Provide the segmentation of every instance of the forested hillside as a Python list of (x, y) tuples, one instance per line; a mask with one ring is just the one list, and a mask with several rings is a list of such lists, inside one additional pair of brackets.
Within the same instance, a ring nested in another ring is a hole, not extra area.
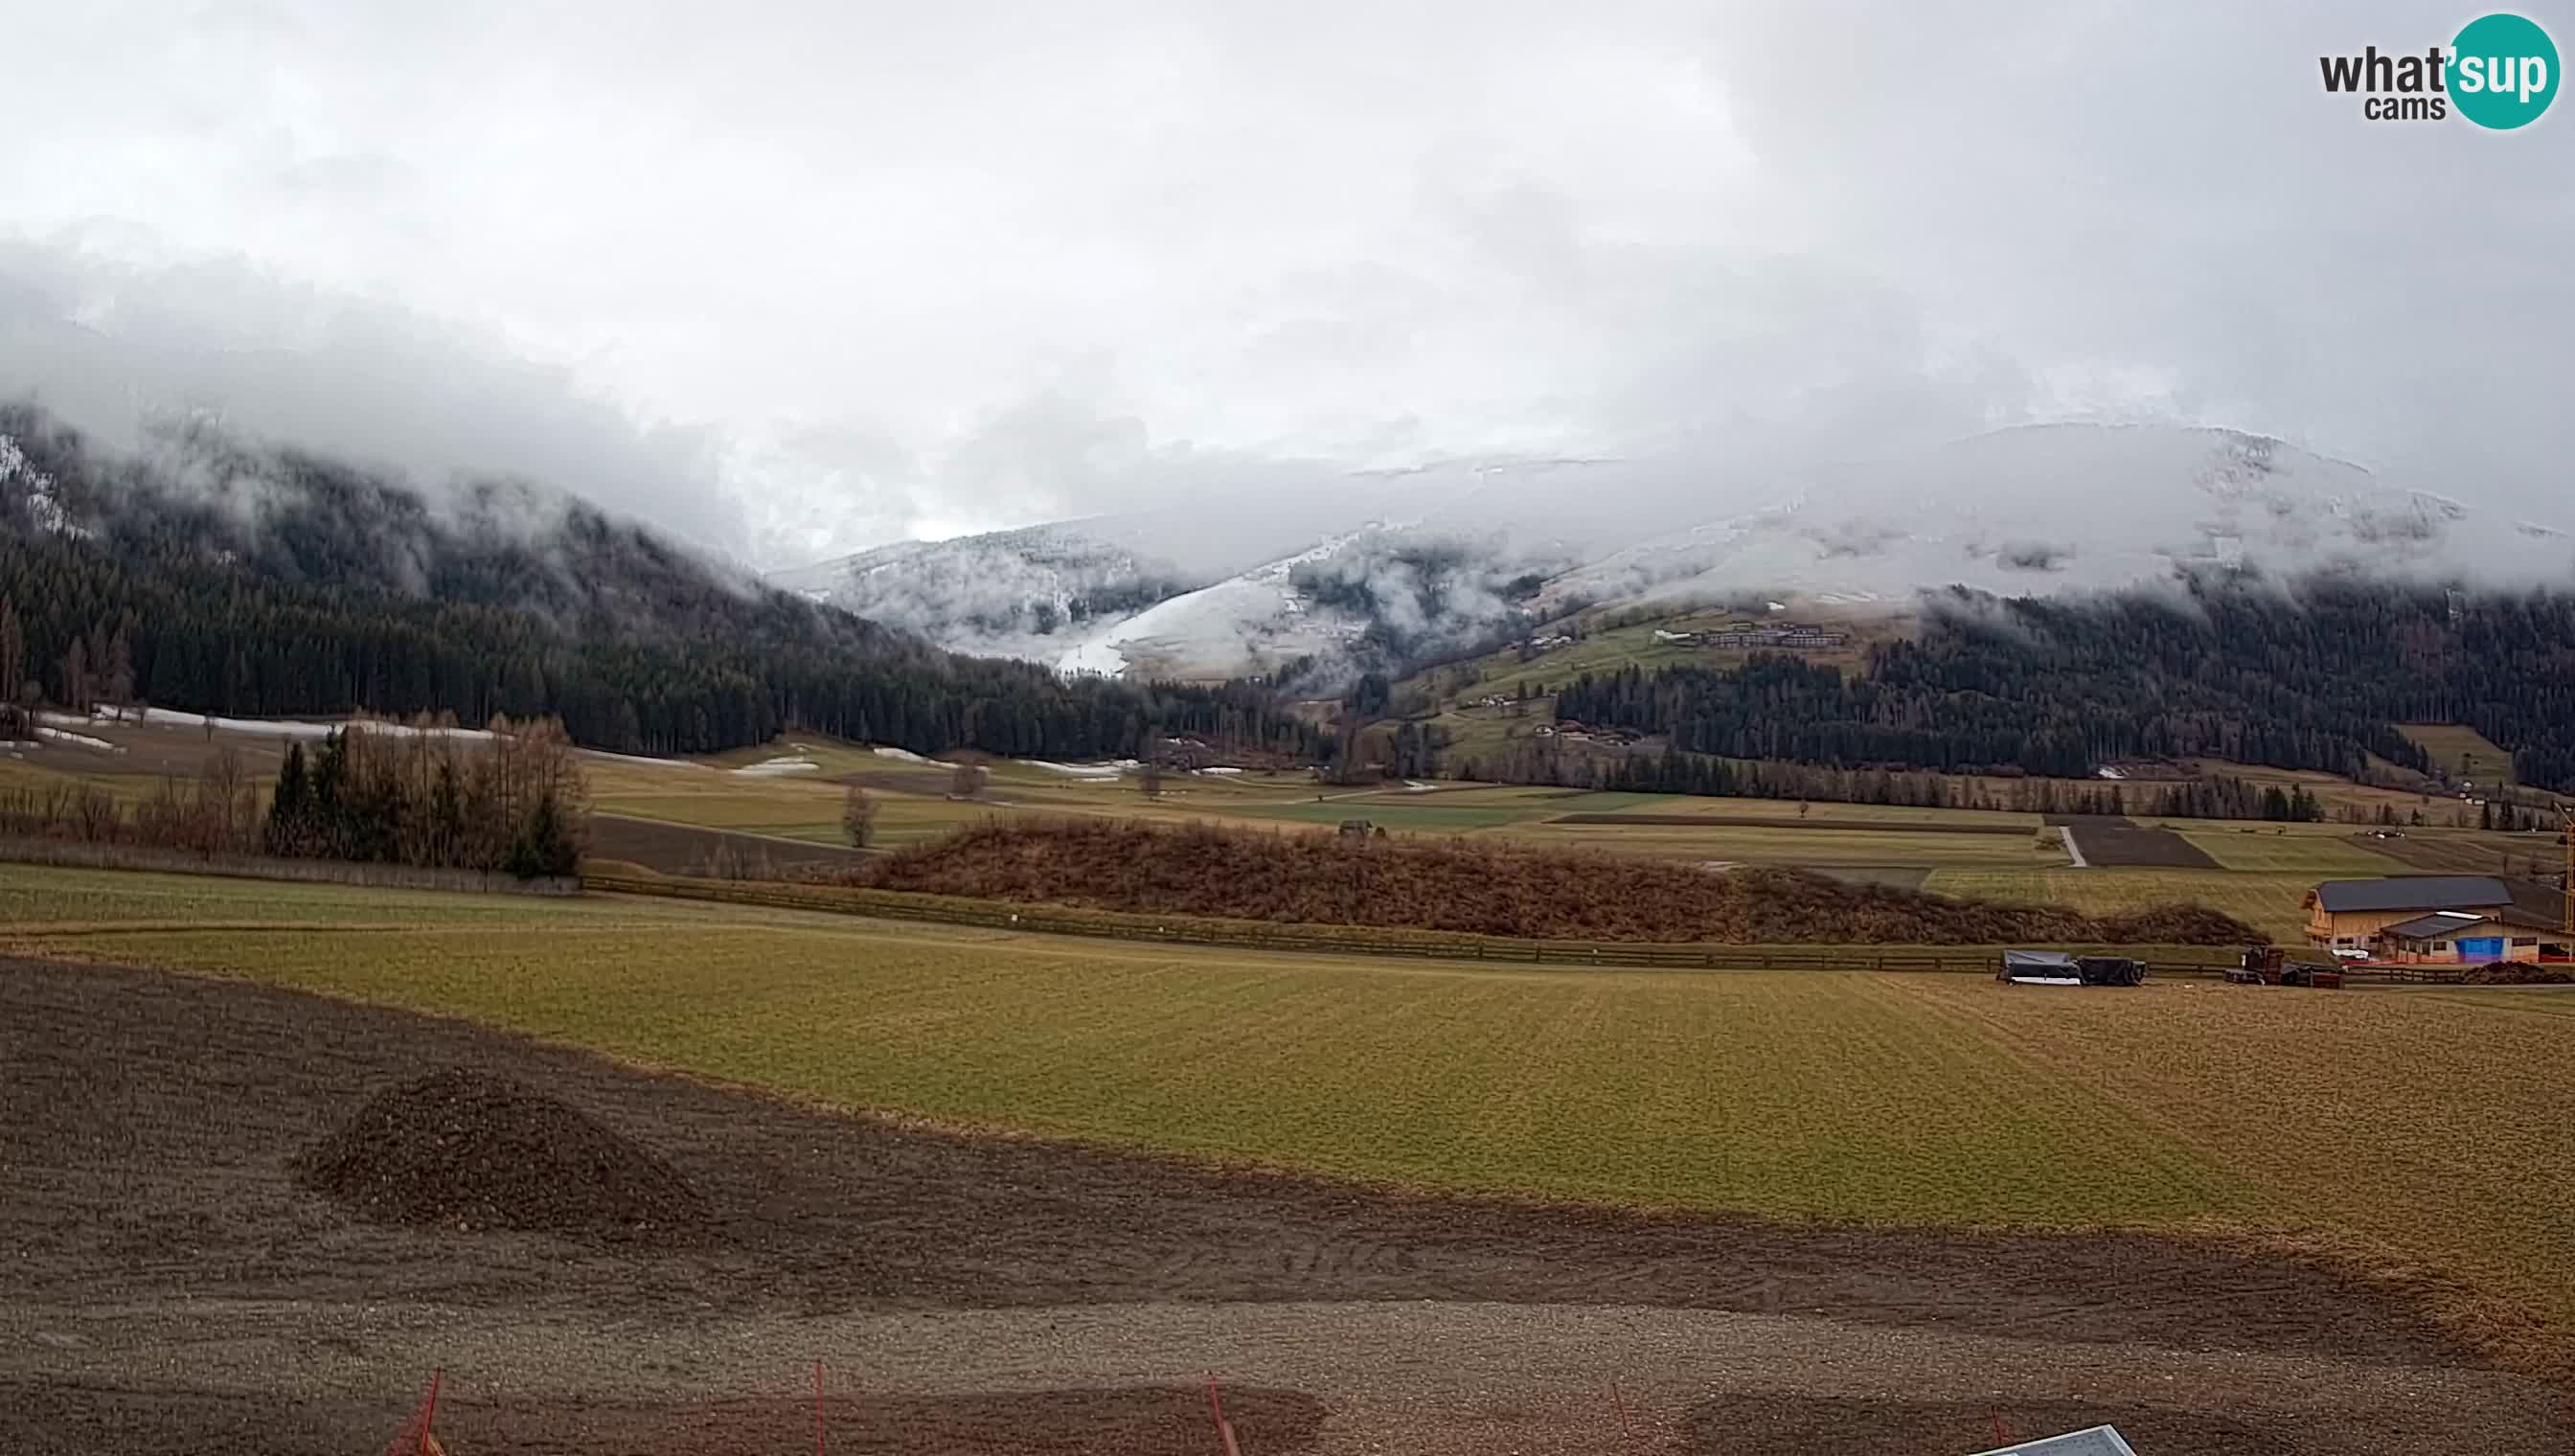
[(33, 681), (48, 702), (80, 706), (106, 697), (245, 716), (452, 711), (461, 718), (559, 716), (578, 742), (627, 751), (698, 752), (763, 741), (792, 727), (930, 751), (969, 746), (1012, 755), (1073, 756), (1132, 753), (1159, 730), (1304, 754), (1314, 734), (1250, 685), (1211, 689), (1066, 681), (1038, 666), (954, 656), (841, 611), (766, 589), (578, 502), (518, 486), (489, 485), (435, 504), (409, 488), (337, 462), (192, 438), (171, 459), (110, 456), (27, 406), (0, 406), (0, 601), (15, 607), (19, 664), (0, 662), (0, 676)]
[[(558, 716), (581, 743), (630, 751), (696, 752), (754, 743), (795, 728), (932, 751), (961, 747), (1051, 758), (1135, 753), (1160, 732), (1313, 759), (1328, 745), (1258, 685), (1193, 688), (1065, 679), (1040, 665), (953, 656), (906, 634), (759, 584), (578, 502), (521, 485), (489, 484), (435, 499), (341, 462), (190, 436), (145, 459), (100, 452), (30, 407), (0, 405), (0, 696), (80, 706), (107, 699), (254, 717), (451, 711), (463, 719)], [(1558, 716), (1665, 737), (1681, 756), (1621, 763), (1615, 781), (1635, 787), (1740, 790), (1708, 757), (1853, 769), (1998, 770), (2080, 777), (2115, 759), (2201, 756), (2358, 775), (2371, 760), (2430, 767), (2397, 722), (2458, 722), (2513, 749), (2522, 782), (2575, 790), (2575, 595), (2479, 593), (2332, 578), (2288, 589), (2245, 579), (2206, 577), (2155, 593), (2011, 601), (1956, 590), (1931, 605), (1918, 639), (1873, 644), (1858, 673), (1781, 656), (1577, 678), (1556, 693)], [(1384, 711), (1383, 696), (1363, 683), (1345, 707), (1353, 721)], [(1433, 771), (1418, 739), (1401, 772)], [(1484, 762), (1481, 773), (1514, 777), (1510, 762)]]
[(1849, 767), (2004, 769), (2078, 777), (2113, 759), (2196, 756), (2360, 775), (2370, 754), (2418, 770), (2432, 765), (2393, 726), (2401, 722), (2460, 722), (2515, 749), (2517, 775), (2529, 784), (2575, 790), (2575, 595), (2462, 594), (2382, 582), (2320, 581), (2288, 591), (2257, 583), (2216, 579), (2191, 582), (2186, 591), (2058, 601), (1951, 593), (1927, 617), (1921, 639), (1873, 646), (1859, 675), (1781, 655), (1756, 655), (1739, 667), (1683, 667), (1580, 678), (1558, 692), (1555, 711), (1565, 718), (1666, 735), (1678, 750)]

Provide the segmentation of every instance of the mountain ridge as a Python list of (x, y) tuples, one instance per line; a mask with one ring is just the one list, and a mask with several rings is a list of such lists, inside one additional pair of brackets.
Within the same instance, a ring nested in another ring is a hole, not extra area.
[[(1949, 586), (2013, 596), (2115, 590), (2211, 569), (2248, 569), (2284, 579), (2320, 573), (2575, 582), (2575, 540), (2554, 526), (2488, 515), (2449, 495), (2385, 485), (2363, 467), (2237, 430), (2146, 425), (2040, 424), (1984, 433), (1906, 456), (1797, 471), (1710, 510), (1709, 492), (1660, 463), (1598, 460), (1455, 464), (1419, 476), (1437, 488), (1413, 510), (1360, 517), (1298, 539), (1288, 526), (1270, 558), (1179, 592), (1187, 573), (1149, 582), (1096, 539), (1089, 584), (1109, 598), (1131, 590), (1141, 605), (1003, 641), (954, 613), (897, 614), (900, 622), (936, 642), (1050, 663), (1065, 671), (1223, 677), (1317, 658), (1340, 675), (1421, 667), (1385, 659), (1384, 640), (1401, 636), (1459, 652), (1583, 608), (1668, 600), (1677, 606), (1756, 595), (1829, 604), (1900, 604)], [(880, 550), (912, 573), (999, 576), (992, 563), (1029, 559), (1020, 542), (1088, 528), (1078, 523)], [(1481, 559), (1463, 573), (1486, 591), (1370, 591), (1366, 603), (1312, 589), (1316, 580), (1370, 578), (1375, 564), (1434, 550)], [(1545, 578), (1535, 592), (1505, 596), (1489, 589), (1538, 568)], [(866, 592), (821, 585), (825, 599), (864, 605)]]

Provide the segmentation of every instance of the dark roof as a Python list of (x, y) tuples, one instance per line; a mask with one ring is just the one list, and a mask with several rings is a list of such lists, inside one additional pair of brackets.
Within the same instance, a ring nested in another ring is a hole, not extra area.
[(2502, 907), (2496, 917), (2509, 925), (2520, 928), (2562, 932), (2564, 926), (2563, 912), (2542, 914), (2519, 905)]
[(2328, 912), (2489, 908), (2511, 903), (2511, 896), (2499, 879), (2489, 876), (2412, 876), (2373, 879), (2324, 881), (2316, 887), (2319, 905)]
[[(2563, 892), (2557, 884), (2522, 878), (2506, 878), (2503, 882), (2523, 923), (2538, 923), (2554, 928), (2560, 925), (2564, 912), (2565, 900)], [(2507, 918), (2514, 918), (2513, 912), (2507, 910)]]
[(2380, 933), (2401, 938), (2427, 939), (2435, 938), (2494, 921), (2496, 917), (2490, 913), (2469, 912), (2458, 914), (2435, 913), (2385, 927)]

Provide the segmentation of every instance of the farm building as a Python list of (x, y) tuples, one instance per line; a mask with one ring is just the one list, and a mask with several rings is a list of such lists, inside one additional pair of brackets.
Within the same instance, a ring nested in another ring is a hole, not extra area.
[(2491, 876), (2409, 876), (2320, 882), (2303, 897), (2309, 916), (2305, 937), (2313, 947), (2368, 950), (2382, 930), (2439, 911), (2502, 912), (2514, 902), (2503, 882)]
[(2542, 930), (2549, 927), (2524, 923), (2529, 917), (2507, 908), (2501, 911), (2445, 910), (2389, 925), (2375, 935), (2376, 958), (2401, 963), (2484, 963), (2503, 960), (2534, 961), (2541, 959)]

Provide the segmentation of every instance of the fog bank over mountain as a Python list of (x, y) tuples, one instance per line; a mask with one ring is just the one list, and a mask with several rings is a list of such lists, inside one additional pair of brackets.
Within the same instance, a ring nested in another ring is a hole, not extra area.
[(2007, 597), (2112, 590), (2173, 581), (2178, 574), (2249, 570), (2283, 581), (2326, 573), (2500, 586), (2575, 585), (2575, 543), (2559, 519), (2537, 520), (2382, 483), (2365, 470), (2257, 436), (2217, 430), (2059, 425), (1990, 432), (1909, 455), (1782, 472), (1765, 487), (1709, 485), (1676, 464), (1606, 460), (1479, 464), (1372, 479), (1361, 510), (1317, 528), (1311, 512), (1267, 518), (1268, 559), (1244, 565), (1189, 553), (1188, 518), (1116, 517), (892, 549), (776, 576), (773, 583), (897, 623), (956, 648), (1053, 662), (1069, 671), (1206, 675), (1265, 671), (1312, 658), (1319, 682), (1490, 648), (1580, 608), (1610, 604), (1757, 601), (1908, 608), (1921, 593), (1960, 586)]
[[(2575, 128), (2374, 127), (2316, 89), (2314, 58), (2419, 32), (2420, 9), (2381, 0), (2332, 7), (1790, 4), (1412, 5), (1004, 7), (1004, 12), (783, 0), (719, 18), (673, 0), (419, 7), (383, 0), (223, 0), (192, 6), (18, 5), (10, 14), (20, 126), (0, 134), (0, 393), (33, 396), (101, 439), (132, 438), (145, 418), (209, 414), (238, 434), (399, 466), (424, 483), (502, 474), (540, 479), (769, 571), (895, 545), (1096, 518), (1147, 523), (1118, 543), (1213, 582), (1370, 522), (1417, 520), (1501, 461), (1552, 508), (1530, 534), (1579, 554), (1808, 500), (1838, 463), (1909, 459), (1998, 427), (2067, 422), (2223, 427), (2263, 435), (2503, 518), (2540, 517), (2567, 494), (2575, 217), (2545, 180), (2575, 173)], [(1474, 528), (1526, 530), (1526, 513), (1491, 510)], [(2437, 198), (2475, 198), (2475, 212), (2426, 216)], [(1998, 545), (2044, 564), (2050, 541)]]

